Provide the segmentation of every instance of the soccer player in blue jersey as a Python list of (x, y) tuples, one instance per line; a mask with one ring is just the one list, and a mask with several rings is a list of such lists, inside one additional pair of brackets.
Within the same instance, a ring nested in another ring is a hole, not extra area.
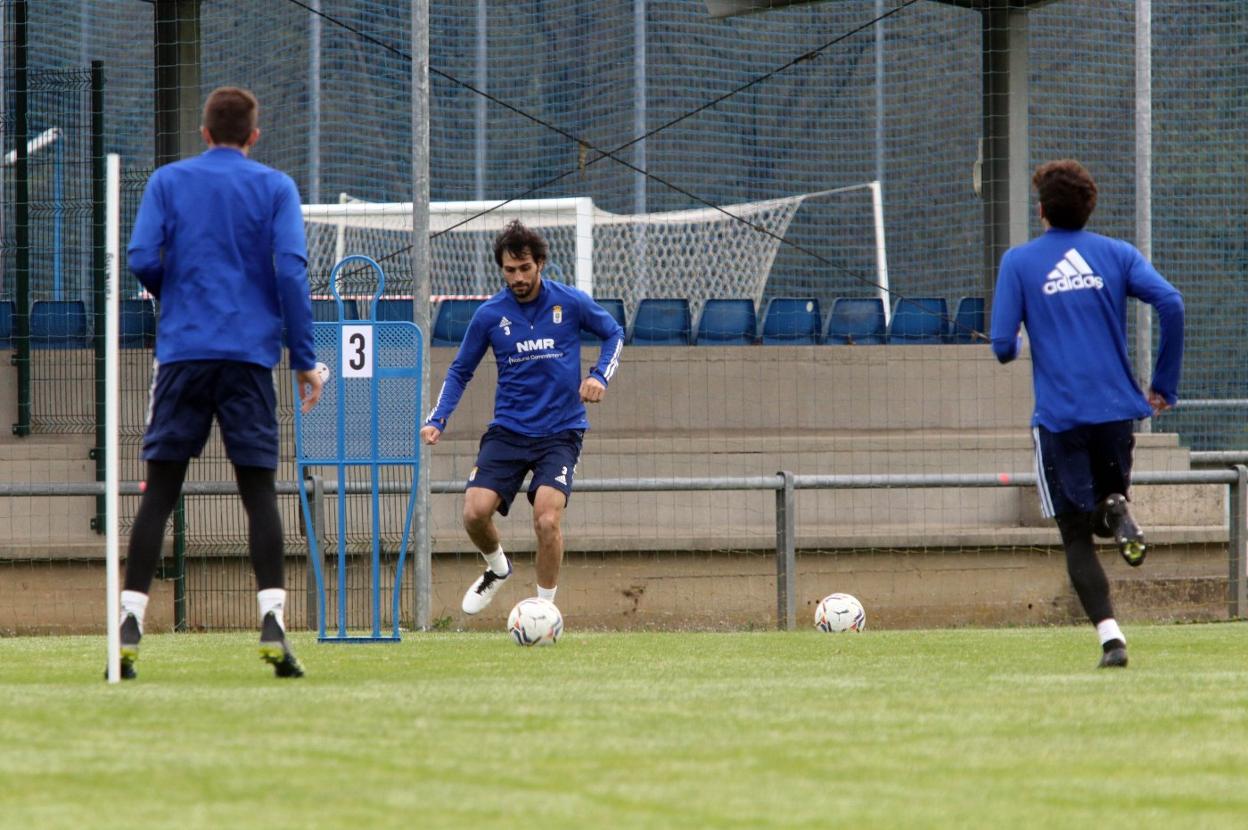
[[(481, 440), (476, 464), (468, 477), (463, 518), (466, 531), (487, 562), (486, 570), (468, 589), (461, 605), (466, 614), (476, 614), (488, 606), (512, 571), (492, 517), (496, 511), (505, 516), (528, 471), (533, 471), (528, 491), (537, 543), (535, 566), (539, 597), (554, 601), (564, 549), (561, 524), (588, 423), (585, 403), (601, 402), (618, 365), (624, 339), (622, 327), (585, 292), (542, 277), (549, 250), (542, 236), (515, 220), (495, 239), (494, 256), (507, 285), (478, 308), (448, 372), (435, 407), (420, 432), (424, 441), (435, 445), (488, 347), (493, 350), (498, 369), (494, 417)], [(584, 378), (581, 372), (580, 331), (590, 331), (603, 340), (599, 360)]]
[(162, 166), (149, 178), (127, 252), (130, 269), (160, 304), (152, 393), (142, 455), (147, 462), (146, 485), (130, 536), (121, 606), (122, 675), (133, 678), (151, 582), (158, 564), (165, 526), (180, 494), (190, 458), (200, 455), (215, 417), (232, 464), (249, 525), (249, 552), (257, 583), (261, 628), (260, 653), (279, 677), (300, 677), (304, 671), (288, 646), (284, 630), (283, 536), (274, 483), (279, 449), (274, 368), (281, 360), (283, 323), (287, 330), (291, 367), (296, 373), (304, 412), (318, 401), (322, 384), (315, 369), (306, 246), (298, 192), (289, 177), (247, 157), (259, 137), (257, 100), (247, 90), (225, 86), (212, 92), (204, 104), (201, 134), (209, 148), (201, 156)]
[[(1184, 307), (1181, 296), (1131, 244), (1083, 230), (1097, 203), (1097, 186), (1088, 171), (1075, 160), (1058, 160), (1041, 165), (1033, 174), (1044, 234), (1007, 252), (1002, 259), (992, 308), (991, 345), (1001, 363), (1015, 359), (1021, 347), (1020, 325), (1027, 328), (1031, 351), (1035, 405), (1032, 421), (1039, 491), (1044, 515), (1055, 518), (1064, 545), (1069, 576), (1083, 607), (1097, 631), (1102, 645), (1101, 667), (1127, 666), (1126, 640), (1114, 617), (1108, 581), (1093, 548), (1093, 534), (1114, 539), (1128, 565), (1140, 566), (1146, 551), (1143, 534), (1128, 510), (1134, 420), (1162, 412), (1176, 403), (1183, 347)], [(1150, 388), (1144, 393), (1134, 378), (1126, 347), (1126, 298), (1136, 297), (1154, 307), (1161, 332)]]

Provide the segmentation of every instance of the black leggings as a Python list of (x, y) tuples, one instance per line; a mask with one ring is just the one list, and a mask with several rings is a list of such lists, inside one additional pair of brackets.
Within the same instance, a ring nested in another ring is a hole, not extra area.
[[(189, 462), (148, 461), (146, 487), (130, 534), (124, 586), (125, 590), (148, 594), (159, 562), (166, 525), (179, 497)], [(248, 517), (249, 533), (249, 551), (258, 590), (284, 587), (283, 534), (276, 499), (274, 470), (256, 467), (234, 466), (239, 492)]]
[(1084, 609), (1093, 625), (1114, 616), (1107, 577), (1096, 555), (1093, 542), (1094, 513), (1072, 513), (1057, 516), (1056, 520), (1065, 550), (1068, 574)]

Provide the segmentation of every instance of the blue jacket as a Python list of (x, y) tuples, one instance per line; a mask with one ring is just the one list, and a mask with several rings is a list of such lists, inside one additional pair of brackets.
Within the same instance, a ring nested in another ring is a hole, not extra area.
[(1151, 409), (1133, 374), (1126, 345), (1126, 299), (1133, 296), (1155, 307), (1161, 335), (1150, 387), (1172, 404), (1176, 402), (1183, 348), (1184, 306), (1180, 293), (1130, 244), (1083, 230), (1075, 231), (1054, 228), (1028, 243), (1009, 250), (1002, 258), (992, 311), (991, 332), (992, 347), (1000, 362), (1008, 362), (1018, 356), (1020, 323), (1026, 326), (1031, 348), (1035, 405), (1032, 423), (1058, 433), (1078, 426), (1149, 417)]
[(465, 337), (449, 369), (435, 406), (426, 423), (443, 430), (487, 349), (492, 347), (499, 371), (492, 424), (529, 436), (545, 436), (569, 429), (588, 429), (586, 406), (580, 401), (581, 369), (581, 330), (592, 332), (603, 340), (599, 361), (589, 372), (606, 386), (617, 369), (624, 336), (621, 326), (584, 291), (543, 278), (537, 299), (521, 305), (506, 287), (480, 306), (469, 323)]
[(315, 367), (305, 234), (297, 189), (289, 176), (248, 158), (237, 149), (217, 147), (195, 157), (160, 167), (149, 178), (128, 249), (128, 265), (142, 284), (161, 303), (155, 357), (162, 364), (191, 360), (214, 359), (241, 361), (272, 368), (281, 360), (283, 320), (288, 331), (291, 369), (306, 370)]

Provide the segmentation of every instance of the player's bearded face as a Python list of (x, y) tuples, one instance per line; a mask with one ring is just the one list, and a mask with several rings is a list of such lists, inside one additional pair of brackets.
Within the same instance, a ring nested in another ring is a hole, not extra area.
[(528, 301), (536, 297), (541, 275), (541, 266), (532, 259), (531, 255), (526, 252), (520, 257), (513, 256), (508, 252), (504, 251), (502, 255), (502, 269), (505, 281), (517, 300), (523, 302)]

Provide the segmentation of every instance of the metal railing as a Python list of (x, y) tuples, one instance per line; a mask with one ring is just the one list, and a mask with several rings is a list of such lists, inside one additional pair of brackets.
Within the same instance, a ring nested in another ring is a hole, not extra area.
[[(788, 631), (796, 628), (796, 490), (810, 490), (957, 487), (982, 488), (1036, 486), (1035, 473), (840, 475), (800, 475), (782, 470), (774, 475), (734, 477), (649, 478), (633, 479), (589, 479), (576, 482), (577, 492), (773, 491), (775, 496), (777, 611), (777, 627)], [(1237, 463), (1229, 469), (1174, 471), (1143, 471), (1132, 474), (1132, 483), (1142, 485), (1167, 484), (1190, 485), (1225, 484), (1228, 488), (1227, 614), (1232, 618), (1242, 618), (1248, 608), (1248, 464), (1248, 453), (1192, 453), (1194, 463), (1217, 463), (1213, 457), (1234, 456)], [(104, 484), (87, 482), (54, 484), (0, 483), (0, 496), (93, 496), (102, 494)], [(337, 482), (314, 476), (309, 479), (309, 508), (314, 530), (322, 540), (327, 497), (338, 494)], [(188, 482), (182, 491), (188, 496), (237, 494), (236, 484), (229, 482)], [(462, 494), (466, 488), (463, 481), (435, 481), (430, 483), (431, 494)], [(417, 627), (428, 627), (427, 619), (422, 620), (420, 608), (429, 609), (430, 597), (417, 597)], [(278, 494), (298, 494), (297, 481), (277, 482)], [(138, 482), (121, 483), (120, 495), (138, 495), (141, 491)], [(369, 484), (353, 483), (346, 486), (347, 494), (369, 494)], [(382, 487), (381, 492), (392, 495), (409, 492), (396, 485)], [(309, 609), (316, 607), (311, 571), (309, 567)], [(414, 561), (415, 569), (431, 569), (431, 561)], [(416, 584), (430, 585), (430, 580), (417, 578)]]

